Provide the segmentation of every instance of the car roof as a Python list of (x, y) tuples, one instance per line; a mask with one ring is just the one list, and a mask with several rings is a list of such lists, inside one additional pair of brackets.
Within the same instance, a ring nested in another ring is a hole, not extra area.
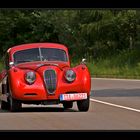
[(67, 51), (67, 47), (65, 45), (56, 43), (30, 43), (26, 44), (23, 44), (14, 46), (10, 48), (9, 48), (7, 52), (13, 53), (17, 51), (28, 49), (35, 48), (41, 48), (39, 47), (44, 48), (53, 48), (62, 49), (66, 51)]

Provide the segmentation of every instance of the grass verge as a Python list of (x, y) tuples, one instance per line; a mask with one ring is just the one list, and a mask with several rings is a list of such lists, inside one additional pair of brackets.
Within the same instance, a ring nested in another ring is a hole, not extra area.
[(125, 64), (121, 66), (119, 65), (112, 65), (110, 64), (112, 60), (110, 59), (111, 60), (107, 59), (109, 60), (103, 60), (96, 63), (87, 63), (87, 65), (90, 71), (91, 75), (91, 76), (95, 77), (99, 77), (104, 78), (102, 77), (109, 78), (121, 78), (136, 79), (140, 79), (140, 63), (138, 63), (135, 65), (131, 65)]

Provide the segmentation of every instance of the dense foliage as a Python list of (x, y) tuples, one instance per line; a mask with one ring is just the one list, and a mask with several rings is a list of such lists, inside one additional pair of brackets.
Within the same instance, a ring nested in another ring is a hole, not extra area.
[(109, 9), (105, 10), (93, 9), (89, 9), (85, 10), (81, 9), (71, 10), (41, 9), (0, 9), (0, 57), (2, 57), (5, 52), (8, 48), (19, 44), (37, 42), (55, 42), (64, 44), (69, 47), (69, 51), (74, 60), (79, 61), (82, 57), (86, 57), (90, 62), (98, 62), (105, 59), (112, 59), (112, 55), (116, 57), (113, 63), (118, 64), (121, 66), (127, 64), (132, 65), (130, 66), (139, 64), (140, 60), (140, 10), (127, 10), (121, 9), (117, 10)]

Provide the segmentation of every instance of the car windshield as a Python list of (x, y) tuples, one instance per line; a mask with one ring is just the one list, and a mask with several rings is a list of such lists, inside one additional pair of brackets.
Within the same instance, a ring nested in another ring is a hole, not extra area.
[(34, 49), (29, 49), (15, 52), (13, 56), (14, 58), (14, 63), (17, 64), (26, 62), (39, 61), (62, 61), (66, 62), (68, 61), (66, 53), (64, 50), (55, 48), (32, 48)]

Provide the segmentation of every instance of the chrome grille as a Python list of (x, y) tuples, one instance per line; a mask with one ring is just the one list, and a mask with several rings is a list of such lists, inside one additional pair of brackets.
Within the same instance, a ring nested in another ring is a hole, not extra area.
[(56, 74), (54, 70), (47, 70), (44, 72), (44, 76), (45, 84), (46, 88), (49, 94), (53, 94), (56, 89)]

